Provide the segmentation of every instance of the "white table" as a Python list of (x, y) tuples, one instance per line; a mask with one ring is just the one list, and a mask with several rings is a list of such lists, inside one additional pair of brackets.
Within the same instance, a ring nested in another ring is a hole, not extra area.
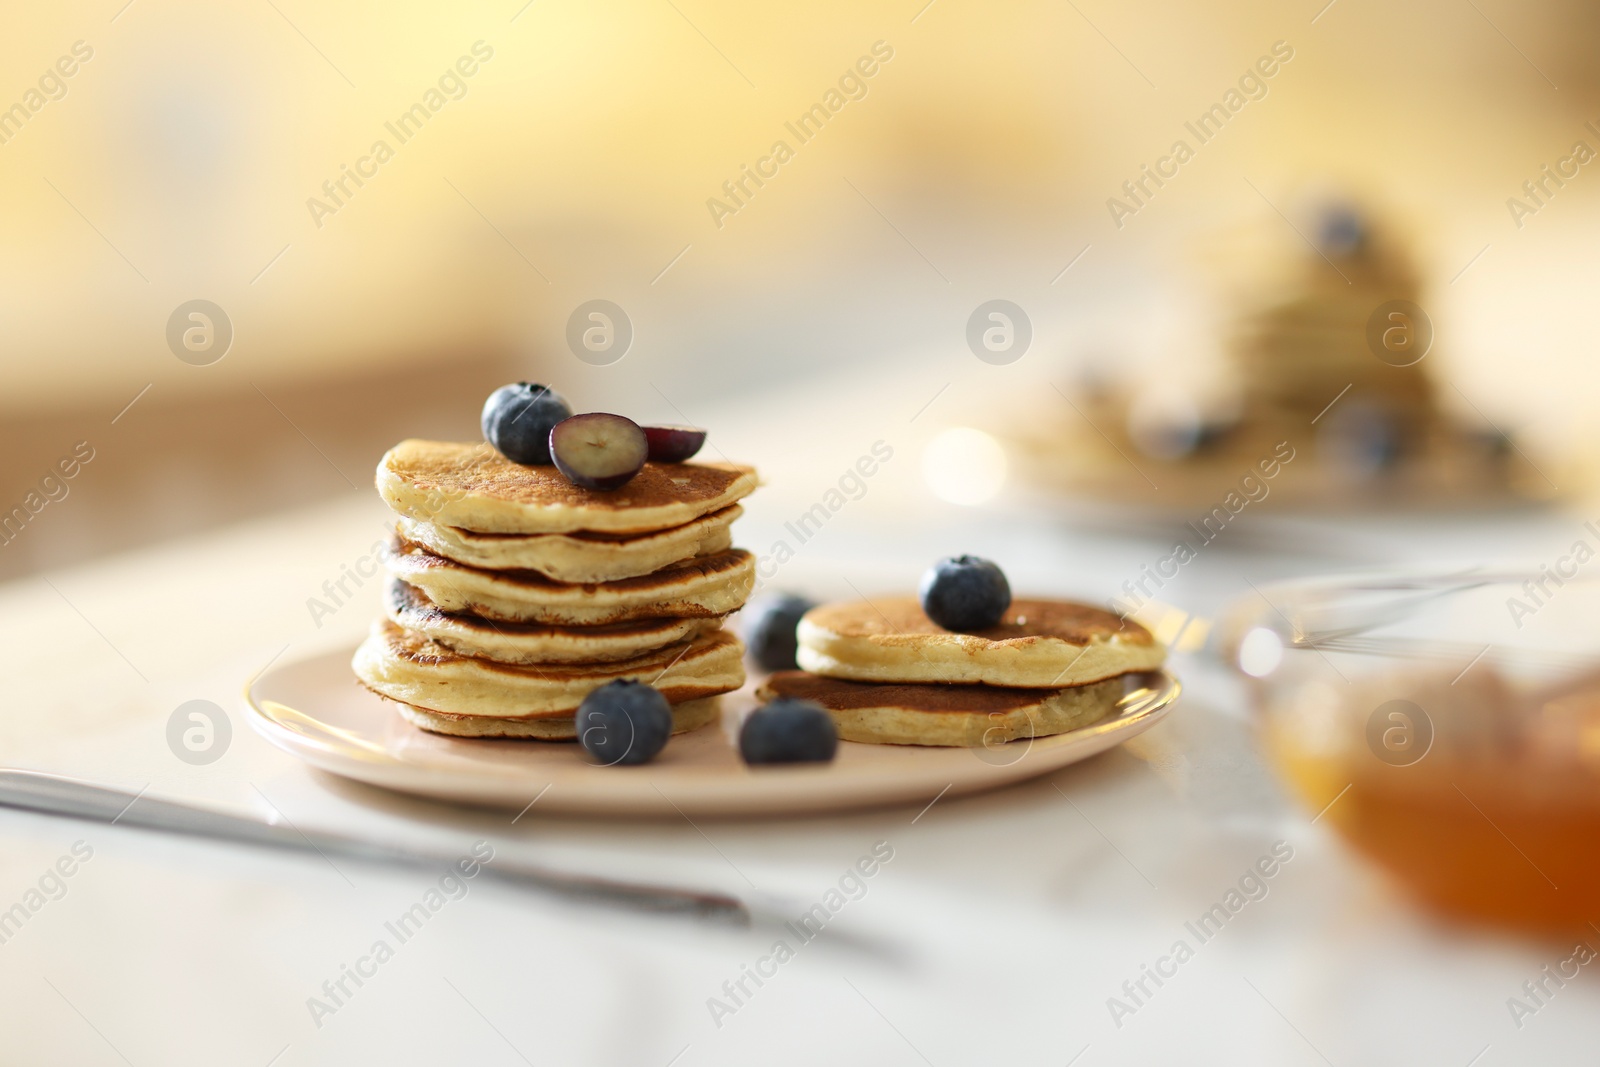
[[(426, 875), (0, 811), (0, 910), (19, 900), (79, 840), (94, 852), (0, 949), (1, 1057), (8, 1064), (618, 1063), (633, 1064), (1110, 1064), (1189, 1063), (1481, 1065), (1564, 1061), (1593, 1047), (1600, 993), (1586, 972), (1518, 1029), (1505, 1001), (1570, 951), (1437, 925), (1287, 802), (1254, 753), (1247, 714), (1223, 669), (1194, 655), (1176, 659), (1188, 693), (1169, 721), (1123, 749), (1006, 792), (936, 804), (788, 822), (602, 822), (529, 813), (521, 819), (415, 801), (314, 774), (260, 740), (236, 711), (240, 683), (281, 651), (291, 657), (354, 643), (375, 609), (375, 582), (318, 629), (304, 602), (380, 536), (383, 514), (374, 497), (347, 501), (0, 587), (0, 638), (8, 652), (0, 746), (7, 761), (260, 812), (276, 807), (297, 825), (335, 828), (463, 853), (480, 838), (513, 855), (589, 870), (815, 901), (880, 840), (894, 855), (819, 936), (735, 1005), (727, 991), (782, 935), (583, 906), (479, 882), (402, 944), (385, 929), (435, 883)], [(1106, 597), (1161, 545), (1130, 538), (1073, 534), (1061, 517), (1015, 498), (986, 513), (930, 504), (921, 490), (909, 401), (895, 426), (897, 458), (780, 573), (777, 583), (830, 595), (907, 586), (934, 556), (966, 549), (1001, 559), (1018, 589)], [(751, 415), (718, 431), (729, 453), (759, 460), (773, 485), (753, 499), (738, 540), (761, 552), (877, 434), (874, 422), (852, 422), (801, 457), (785, 441), (804, 421)], [(1565, 544), (1574, 519), (1545, 515), (1509, 520), (1366, 524), (1352, 532), (1351, 554), (1381, 560), (1521, 552), (1538, 558)], [(1253, 581), (1329, 566), (1303, 556), (1235, 552), (1219, 541), (1166, 596), (1204, 614)], [(194, 768), (173, 757), (163, 735), (172, 709), (200, 697), (233, 713), (233, 745), (218, 763)], [(1203, 945), (1185, 930), (1279, 840), (1294, 850), (1256, 900)], [(1196, 951), (1130, 1015), (1114, 1020), (1107, 1003), (1185, 937)], [(384, 937), (396, 951), (332, 1012), (315, 1021), (308, 1003)], [(1277, 520), (1263, 515), (1253, 537), (1273, 539)], [(738, 1008), (714, 1021), (709, 998)]]

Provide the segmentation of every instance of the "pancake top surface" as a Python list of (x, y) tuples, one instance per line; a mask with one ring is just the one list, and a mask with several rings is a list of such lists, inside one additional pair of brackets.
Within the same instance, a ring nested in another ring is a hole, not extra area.
[(963, 683), (1006, 687), (1059, 689), (1091, 683), (1130, 671), (1156, 669), (1165, 659), (1165, 648), (1144, 628), (1101, 609), (1067, 601), (1015, 598), (998, 625), (975, 633), (949, 632), (928, 619), (914, 596), (823, 605), (805, 614), (797, 628), (797, 664), (809, 672), (846, 680), (886, 683)]
[(617, 490), (601, 491), (579, 488), (552, 466), (527, 466), (511, 462), (489, 445), (407, 439), (388, 451), (379, 464), (376, 482), (387, 502), (411, 517), (487, 532), (644, 531), (677, 525), (724, 508), (753, 491), (757, 483), (754, 468), (726, 463), (647, 464), (632, 480)]
[(956, 634), (941, 627), (928, 618), (915, 597), (896, 597), (823, 605), (806, 614), (806, 623), (844, 639), (873, 639), (891, 644), (920, 644), (925, 638), (959, 636), (967, 643), (984, 643), (1019, 648), (1049, 642), (1059, 642), (1082, 647), (1114, 637), (1124, 644), (1147, 646), (1155, 644), (1153, 636), (1138, 624), (1101, 609), (1068, 601), (1015, 598), (998, 625), (978, 632)]
[(1043, 688), (1007, 688), (983, 685), (927, 683), (904, 684), (849, 681), (793, 670), (776, 672), (767, 679), (762, 688), (776, 696), (812, 701), (830, 710), (893, 708), (932, 713), (945, 712), (987, 714), (1001, 714), (1035, 706), (1060, 691)]

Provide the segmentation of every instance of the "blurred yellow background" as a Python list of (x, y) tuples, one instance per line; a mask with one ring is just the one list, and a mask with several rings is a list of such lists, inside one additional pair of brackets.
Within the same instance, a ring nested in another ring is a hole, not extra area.
[[(1594, 5), (1469, 0), (1375, 7), (1354, 0), (1122, 6), (1101, 0), (977, 5), (950, 0), (760, 6), (693, 0), (415, 4), (110, 0), (92, 4), (11, 6), (0, 42), (0, 108), (13, 108), (0, 148), (0, 321), (7, 370), (0, 408), (7, 508), (80, 439), (98, 451), (75, 491), (87, 500), (0, 554), (0, 573), (24, 570), (360, 486), (383, 445), (407, 433), (472, 436), (480, 397), (509, 377), (556, 378), (573, 394), (678, 421), (666, 397), (765, 392), (872, 363), (970, 362), (962, 332), (974, 305), (1000, 295), (1029, 309), (1036, 340), (1016, 379), (1061, 377), (1090, 357), (1133, 370), (1215, 357), (1219, 261), (1237, 263), (1241, 229), (1266, 227), (1292, 246), (1319, 191), (1365, 197), (1411, 245), (1438, 331), (1438, 358), (1509, 426), (1572, 448), (1584, 444), (1594, 387), (1587, 308), (1598, 273), (1589, 250), (1600, 227), (1600, 180), (1584, 168), (1519, 227), (1506, 203), (1582, 139), (1599, 148)], [(1107, 206), (1279, 41), (1293, 52), (1254, 99), (1119, 228)], [(621, 363), (593, 368), (571, 357), (563, 336), (574, 307), (598, 297), (626, 308), (636, 339)], [(195, 298), (224, 308), (235, 337), (221, 362), (192, 367), (168, 350), (168, 317)], [(877, 46), (893, 53), (804, 144), (787, 130)], [(794, 153), (720, 225), (707, 204), (782, 139)], [(326, 215), (307, 205), (359, 163), (369, 174)], [(433, 89), (439, 105), (404, 143), (387, 129)], [(380, 138), (394, 151), (381, 165), (362, 163)]]

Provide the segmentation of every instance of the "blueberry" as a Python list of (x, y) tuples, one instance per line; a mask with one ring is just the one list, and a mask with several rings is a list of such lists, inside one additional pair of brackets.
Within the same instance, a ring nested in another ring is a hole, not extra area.
[(983, 630), (998, 624), (1011, 602), (1011, 592), (1004, 574), (994, 562), (968, 555), (942, 559), (923, 575), (919, 592), (923, 610), (932, 621), (947, 630), (965, 632)]
[(647, 436), (637, 424), (623, 416), (597, 412), (573, 416), (558, 423), (549, 433), (549, 457), (559, 471), (578, 487), (596, 490), (614, 490), (627, 483), (642, 469), (647, 461), (649, 449)]
[(1401, 423), (1385, 410), (1359, 397), (1354, 397), (1341, 403), (1317, 429), (1317, 446), (1337, 470), (1356, 481), (1370, 481), (1392, 469), (1401, 461), (1407, 443)]
[(1354, 207), (1347, 204), (1332, 204), (1324, 209), (1318, 222), (1321, 249), (1327, 254), (1337, 257), (1349, 256), (1362, 250), (1368, 241), (1368, 227), (1364, 218)]
[(485, 439), (512, 462), (527, 465), (547, 465), (552, 463), (549, 445), (549, 433), (555, 425), (572, 415), (571, 407), (563, 397), (542, 384), (521, 382), (500, 387), (486, 401), (481, 414), (481, 426)]
[(672, 708), (664, 695), (650, 685), (637, 681), (615, 680), (592, 691), (583, 699), (575, 715), (576, 732), (583, 748), (601, 765), (631, 765), (644, 763), (656, 756), (666, 745), (673, 728)]
[(759, 667), (768, 672), (796, 669), (797, 634), (796, 629), (801, 617), (817, 604), (794, 594), (780, 593), (762, 600), (752, 607), (750, 616), (744, 628), (744, 636), (749, 653)]
[(747, 764), (760, 764), (802, 762), (828, 762), (834, 758), (837, 748), (837, 729), (831, 716), (820, 706), (812, 702), (790, 698), (779, 698), (753, 712), (746, 718), (740, 730), (739, 740), (741, 755)]

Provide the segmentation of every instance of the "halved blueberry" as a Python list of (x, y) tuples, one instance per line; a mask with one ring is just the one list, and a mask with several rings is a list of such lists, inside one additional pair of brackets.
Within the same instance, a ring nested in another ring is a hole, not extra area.
[(707, 434), (706, 430), (694, 427), (677, 425), (643, 426), (648, 442), (650, 461), (666, 463), (684, 462), (694, 456), (704, 444)]
[(648, 454), (648, 444), (645, 434), (635, 422), (622, 416), (606, 413), (589, 413), (571, 417), (555, 425), (549, 432), (549, 451), (558, 470), (576, 485), (587, 489), (612, 490), (626, 484), (644, 467)]

